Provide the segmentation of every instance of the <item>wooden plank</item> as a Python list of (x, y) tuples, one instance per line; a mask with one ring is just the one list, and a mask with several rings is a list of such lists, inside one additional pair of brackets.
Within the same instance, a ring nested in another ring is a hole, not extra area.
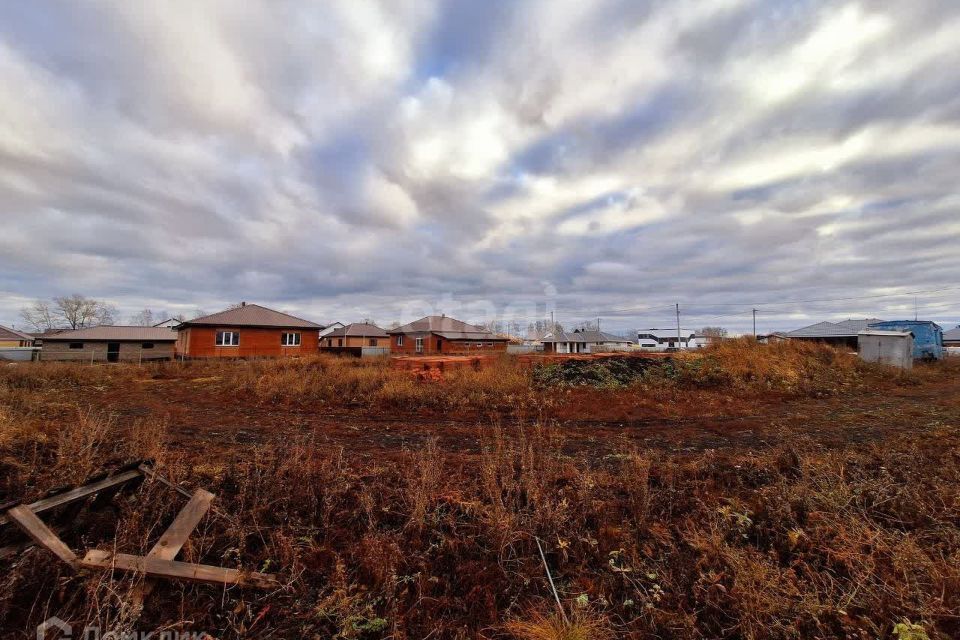
[[(209, 509), (214, 498), (214, 494), (199, 488), (192, 496), (190, 500), (181, 510), (173, 522), (146, 556), (168, 560), (174, 560), (197, 525)], [(142, 610), (144, 600), (153, 590), (155, 583), (153, 579), (147, 578), (131, 590), (130, 597), (130, 604), (136, 612)]]
[(80, 561), (81, 566), (88, 568), (105, 569), (114, 569), (124, 571), (141, 573), (147, 576), (225, 585), (233, 585), (272, 588), (279, 586), (274, 575), (258, 573), (245, 573), (234, 569), (166, 560), (154, 557), (136, 556), (93, 549), (87, 552), (86, 556)]
[(197, 489), (190, 500), (181, 510), (175, 519), (147, 555), (153, 557), (168, 560), (173, 560), (182, 548), (193, 531), (210, 507), (215, 495), (203, 489)]
[(75, 566), (78, 560), (76, 554), (51, 530), (46, 526), (28, 506), (22, 505), (8, 510), (7, 514), (34, 542), (49, 550), (64, 562)]
[[(34, 513), (40, 513), (82, 499), (106, 489), (126, 483), (142, 476), (143, 472), (138, 469), (133, 469), (75, 489), (47, 498), (39, 500), (26, 506)], [(0, 527), (12, 521), (7, 514), (0, 514)]]

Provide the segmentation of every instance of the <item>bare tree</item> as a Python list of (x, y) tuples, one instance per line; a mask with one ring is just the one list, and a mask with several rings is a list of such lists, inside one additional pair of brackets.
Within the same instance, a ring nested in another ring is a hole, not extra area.
[(154, 325), (156, 321), (156, 317), (151, 309), (145, 308), (130, 318), (130, 324), (132, 325), (149, 327)]
[(44, 332), (56, 328), (56, 319), (54, 313), (47, 301), (37, 300), (29, 307), (21, 309), (20, 314), (21, 318), (39, 332)]
[(54, 298), (55, 310), (55, 316), (66, 324), (70, 329), (77, 329), (94, 326), (112, 324), (117, 313), (116, 309), (104, 302), (77, 294), (69, 296)]

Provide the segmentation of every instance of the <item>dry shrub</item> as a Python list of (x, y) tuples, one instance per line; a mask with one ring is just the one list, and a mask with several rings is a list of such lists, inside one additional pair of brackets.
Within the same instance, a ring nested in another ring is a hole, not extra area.
[(775, 391), (793, 394), (833, 394), (857, 381), (860, 370), (857, 358), (843, 351), (823, 344), (800, 341), (786, 341), (763, 345), (751, 338), (719, 341), (702, 352), (682, 352), (676, 355), (679, 368), (678, 378), (682, 383), (700, 386), (716, 386), (757, 391)]
[(613, 636), (608, 624), (600, 617), (593, 613), (583, 610), (575, 610), (568, 619), (558, 614), (544, 614), (540, 612), (535, 612), (531, 615), (529, 620), (515, 620), (506, 624), (504, 628), (518, 640), (610, 640)]

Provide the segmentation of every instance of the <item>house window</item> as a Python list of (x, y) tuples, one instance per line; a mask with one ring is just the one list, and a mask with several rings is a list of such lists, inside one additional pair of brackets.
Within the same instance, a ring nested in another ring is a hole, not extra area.
[(72, 342), (74, 343), (69, 343), (69, 349), (83, 349), (84, 345), (84, 343), (76, 342)]
[(423, 338), (419, 337), (415, 339), (415, 349), (418, 353), (423, 351)]
[(398, 335), (397, 338), (396, 343), (398, 347), (402, 347), (403, 345), (403, 335)]
[(239, 332), (233, 331), (218, 331), (216, 334), (216, 340), (215, 342), (216, 346), (239, 346)]
[(369, 346), (372, 347), (376, 347), (377, 345), (377, 340), (373, 338), (369, 339)]
[(300, 346), (301, 342), (301, 333), (281, 333), (281, 346)]
[(340, 347), (344, 346), (343, 345), (343, 340), (344, 339), (340, 338), (336, 341), (338, 342), (337, 346)]
[(153, 349), (154, 347), (154, 343), (150, 342), (143, 342), (141, 346), (142, 349)]

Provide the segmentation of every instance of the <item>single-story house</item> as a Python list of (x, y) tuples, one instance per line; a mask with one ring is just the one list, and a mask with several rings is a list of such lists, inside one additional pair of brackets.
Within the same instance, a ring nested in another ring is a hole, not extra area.
[(960, 347), (960, 326), (943, 332), (943, 343), (945, 347)]
[(403, 354), (425, 354), (506, 351), (509, 339), (495, 334), (482, 328), (442, 315), (440, 316), (428, 316), (397, 328), (389, 330), (391, 351)]
[(237, 307), (184, 322), (177, 326), (176, 355), (191, 358), (250, 357), (275, 357), (317, 354), (319, 330), (324, 327), (310, 321), (254, 304), (244, 303)]
[(913, 358), (927, 360), (944, 358), (943, 331), (939, 325), (931, 321), (907, 320), (887, 321), (871, 323), (868, 328), (877, 330), (911, 332), (913, 336)]
[(381, 348), (389, 350), (391, 341), (388, 333), (383, 329), (375, 325), (367, 323), (352, 323), (343, 327), (337, 328), (323, 336), (320, 341), (320, 349), (323, 351), (327, 350), (333, 352), (349, 352), (360, 356), (363, 348)]
[(698, 336), (695, 331), (688, 329), (673, 329), (645, 329), (637, 331), (637, 343), (641, 349), (653, 351), (673, 351), (683, 349), (696, 349), (707, 345), (707, 338), (703, 336)]
[(540, 340), (544, 347), (544, 353), (588, 353), (621, 350), (625, 350), (634, 344), (631, 340), (595, 330), (578, 330), (571, 332), (559, 331), (546, 333)]
[(34, 346), (34, 337), (28, 334), (0, 325), (0, 347), (30, 347)]
[(117, 362), (122, 361), (133, 362), (173, 359), (177, 334), (169, 329), (137, 326), (98, 326), (88, 328), (58, 332), (44, 337), (40, 356), (40, 360), (64, 360)]
[(881, 319), (850, 319), (839, 322), (820, 322), (786, 333), (787, 338), (794, 340), (803, 340), (823, 343), (841, 347), (845, 347), (856, 350), (858, 346), (858, 333), (875, 323), (883, 322)]

